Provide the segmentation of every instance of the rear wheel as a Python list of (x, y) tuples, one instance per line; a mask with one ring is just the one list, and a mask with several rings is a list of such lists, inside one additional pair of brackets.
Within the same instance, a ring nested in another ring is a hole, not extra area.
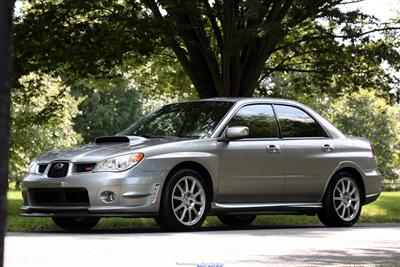
[(211, 195), (208, 187), (205, 181), (197, 171), (190, 169), (183, 169), (173, 174), (171, 178), (166, 182), (162, 197), (159, 216), (156, 220), (161, 227), (169, 230), (178, 231), (186, 231), (196, 229), (202, 225), (207, 215), (209, 208)]
[(53, 222), (58, 226), (68, 231), (83, 231), (88, 230), (95, 226), (98, 222), (101, 219), (97, 217), (52, 217)]
[(223, 215), (219, 215), (218, 218), (221, 222), (227, 225), (235, 227), (239, 227), (246, 226), (250, 224), (255, 220), (256, 216), (257, 215), (233, 215), (225, 214)]
[(317, 213), (320, 220), (324, 225), (330, 227), (348, 227), (354, 225), (359, 218), (362, 209), (361, 200), (360, 188), (357, 182), (354, 178), (353, 175), (347, 172), (341, 172), (335, 176), (329, 186), (324, 199), (323, 206), (324, 204), (323, 210)]

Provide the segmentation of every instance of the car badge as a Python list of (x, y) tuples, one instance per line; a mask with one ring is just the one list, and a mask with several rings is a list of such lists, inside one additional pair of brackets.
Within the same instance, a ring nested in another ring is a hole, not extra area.
[(62, 169), (64, 166), (64, 164), (62, 163), (56, 163), (54, 166), (55, 169), (58, 170)]

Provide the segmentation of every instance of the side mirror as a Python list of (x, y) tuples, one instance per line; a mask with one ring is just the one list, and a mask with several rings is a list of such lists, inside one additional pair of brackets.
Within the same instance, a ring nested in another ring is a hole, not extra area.
[(244, 126), (233, 126), (235, 127), (230, 127), (226, 130), (226, 134), (225, 135), (228, 140), (233, 139), (240, 139), (249, 136), (249, 128)]

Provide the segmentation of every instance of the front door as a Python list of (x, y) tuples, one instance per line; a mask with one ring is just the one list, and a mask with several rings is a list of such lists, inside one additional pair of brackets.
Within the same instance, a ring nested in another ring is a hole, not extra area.
[(279, 137), (276, 119), (271, 105), (267, 104), (251, 104), (243, 107), (237, 112), (229, 123), (227, 127), (238, 126), (245, 126), (249, 127), (249, 136), (243, 139), (219, 143), (219, 150), (220, 162), (218, 202), (223, 203), (259, 203), (278, 202), (282, 200), (284, 186), (285, 152), (284, 142)]

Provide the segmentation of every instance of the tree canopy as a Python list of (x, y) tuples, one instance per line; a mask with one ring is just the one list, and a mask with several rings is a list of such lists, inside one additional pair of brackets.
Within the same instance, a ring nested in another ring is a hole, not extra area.
[[(217, 0), (213, 1), (153, 0), (90, 1), (52, 0), (46, 1), (32, 0), (24, 4), (19, 16), (15, 18), (14, 48), (13, 134), (10, 169), (14, 178), (20, 177), (27, 162), (41, 151), (80, 142), (91, 142), (96, 136), (114, 134), (133, 122), (144, 113), (167, 102), (200, 97), (231, 96), (271, 96), (295, 99), (313, 105), (318, 104), (321, 112), (329, 108), (335, 111), (334, 115), (324, 114), (336, 121), (345, 133), (372, 137), (379, 150), (386, 149), (381, 141), (386, 130), (392, 131), (393, 123), (397, 118), (394, 112), (386, 112), (386, 106), (400, 100), (399, 80), (395, 73), (400, 71), (399, 18), (384, 24), (372, 16), (344, 8), (353, 1), (334, 0), (317, 1), (295, 0)], [(387, 119), (379, 127), (383, 130), (375, 132), (362, 127), (362, 132), (354, 132), (349, 126), (350, 119), (340, 116), (340, 104), (351, 105), (354, 109), (345, 110), (357, 116), (355, 124), (362, 124), (370, 116), (380, 119), (379, 112), (384, 112)], [(390, 146), (391, 152), (377, 156), (382, 169), (392, 170), (399, 152)], [(385, 109), (376, 108), (366, 116), (356, 112), (354, 106), (375, 100), (379, 102), (385, 101)], [(36, 137), (47, 136), (38, 149), (27, 149), (23, 141), (26, 128)], [(52, 122), (58, 120), (65, 110), (70, 116), (65, 117), (66, 132)], [(375, 94), (352, 102), (365, 87)], [(56, 134), (64, 135), (65, 143), (57, 142)], [(392, 171), (386, 171), (387, 176), (392, 176)]]
[(14, 57), (17, 77), (39, 69), (45, 71), (57, 71), (69, 77), (108, 76), (118, 75), (114, 66), (127, 68), (144, 61), (152, 54), (162, 55), (166, 49), (173, 51), (182, 68), (190, 79), (200, 97), (229, 96), (250, 96), (276, 72), (300, 72), (331, 75), (340, 73), (344, 79), (347, 73), (358, 74), (359, 81), (370, 82), (375, 79), (374, 74), (383, 62), (398, 69), (399, 53), (395, 48), (398, 43), (396, 23), (382, 24), (372, 17), (357, 11), (345, 11), (342, 7), (348, 3), (342, 0), (279, 0), (275, 1), (257, 0), (204, 1), (200, 0), (186, 1), (182, 0), (104, 1), (32, 1), (24, 10), (15, 27), (16, 48)]

